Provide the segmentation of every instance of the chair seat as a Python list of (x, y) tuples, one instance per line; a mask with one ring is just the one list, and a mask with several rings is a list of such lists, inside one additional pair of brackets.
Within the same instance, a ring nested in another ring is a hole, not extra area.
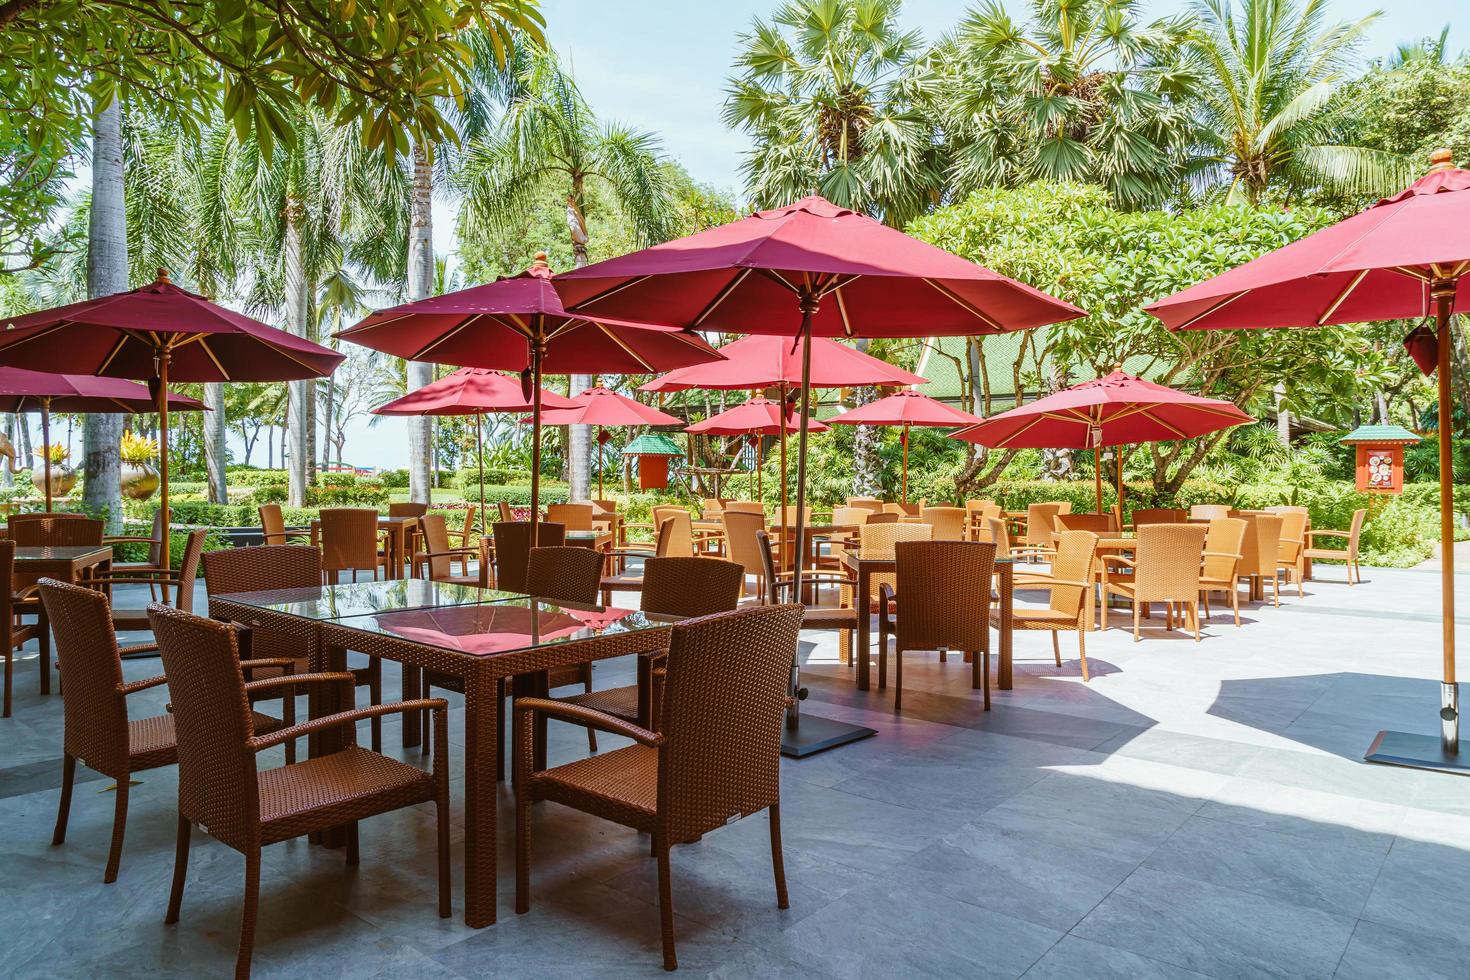
[(633, 745), (533, 774), (530, 778), (536, 797), (564, 803), (624, 825), (636, 828), (652, 827), (657, 801), (657, 749), (642, 745)]
[[(130, 771), (140, 771), (177, 763), (175, 717), (170, 713), (161, 715), (129, 720), (128, 725)], [(266, 734), (278, 730), (285, 725), (281, 719), (257, 712), (252, 712), (254, 731), (258, 734)]]
[(1228, 590), (1236, 587), (1236, 580), (1234, 577), (1228, 578), (1217, 578), (1201, 576), (1199, 583), (1201, 590)]
[[(841, 607), (824, 607), (808, 606), (803, 610), (802, 629), (841, 628), (856, 628), (859, 622), (856, 609)], [(870, 612), (877, 612), (876, 603)]]
[(339, 752), (257, 773), (263, 844), (288, 839), (313, 830), (326, 828), (434, 798), (433, 774), (358, 746), (350, 746)]
[[(1077, 628), (1078, 615), (1049, 609), (1015, 609), (1012, 613), (1012, 626), (1017, 629), (1050, 628), (1057, 626), (1064, 628)], [(990, 616), (992, 625), (998, 626), (1000, 622), (1000, 609), (991, 609)]]
[(635, 574), (625, 574), (605, 576), (600, 580), (600, 588), (604, 591), (641, 591), (644, 583), (644, 577), (641, 573)]
[(1315, 560), (1336, 560), (1347, 561), (1350, 557), (1348, 552), (1344, 550), (1310, 548), (1303, 551), (1303, 557)]
[(639, 690), (636, 684), (622, 687), (605, 689), (562, 697), (557, 700), (590, 708), (633, 723), (638, 723)]

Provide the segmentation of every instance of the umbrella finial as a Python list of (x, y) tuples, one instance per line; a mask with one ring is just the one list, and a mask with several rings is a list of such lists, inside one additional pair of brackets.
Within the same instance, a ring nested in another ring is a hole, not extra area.
[(170, 281), (170, 277), (169, 270), (165, 267), (159, 266), (156, 271), (156, 276), (158, 280), (166, 282)]
[(1432, 151), (1429, 158), (1430, 164), (1428, 172), (1432, 173), (1447, 170), (1454, 169), (1453, 154), (1449, 148), (1441, 148)]
[(534, 254), (532, 265), (532, 269), (545, 269), (549, 270), (549, 264), (547, 252), (541, 251)]

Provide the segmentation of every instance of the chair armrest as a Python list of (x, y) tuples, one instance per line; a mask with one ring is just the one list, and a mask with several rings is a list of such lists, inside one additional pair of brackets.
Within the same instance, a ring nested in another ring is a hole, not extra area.
[(124, 696), (164, 684), (167, 679), (165, 675), (158, 676), (120, 684), (116, 687), (116, 693)]
[(1202, 557), (1213, 557), (1230, 558), (1238, 560), (1244, 556), (1237, 553), (1231, 553), (1206, 551), (1202, 553)]
[(1316, 536), (1332, 536), (1346, 538), (1351, 538), (1351, 531), (1329, 529), (1316, 529), (1305, 532), (1308, 540)]
[(250, 738), (247, 744), (253, 751), (260, 751), (281, 743), (320, 731), (384, 715), (431, 709), (437, 711), (447, 711), (447, 701), (440, 698), (427, 698), (388, 704), (366, 706), (328, 715), (284, 728), (271, 733)]
[(321, 673), (294, 674), (248, 682), (244, 686), (247, 693), (306, 683), (345, 683), (354, 686), (356, 678), (349, 672), (319, 672)]
[(148, 543), (152, 544), (159, 543), (161, 539), (143, 536), (104, 536), (101, 540), (102, 544), (129, 543)]
[(1102, 554), (1098, 556), (1099, 560), (1105, 565), (1110, 564), (1117, 564), (1129, 567), (1136, 567), (1136, 561), (1122, 556)]
[(646, 746), (657, 747), (664, 742), (663, 736), (621, 719), (581, 705), (570, 704), (538, 698), (517, 698), (513, 704), (518, 723), (521, 715), (542, 715), (596, 728), (610, 733), (624, 736)]
[(1036, 581), (1030, 584), (1032, 588), (1054, 588), (1058, 587), (1087, 589), (1091, 588), (1094, 583), (1070, 580), (1045, 579)]
[(413, 556), (414, 561), (439, 557), (452, 557), (462, 555), (479, 556), (479, 548), (460, 548), (439, 552), (415, 552)]
[(178, 582), (181, 573), (176, 570), (159, 568), (155, 569), (132, 568), (130, 569), (108, 570), (93, 569), (87, 576), (88, 581), (104, 581), (110, 584), (172, 584)]

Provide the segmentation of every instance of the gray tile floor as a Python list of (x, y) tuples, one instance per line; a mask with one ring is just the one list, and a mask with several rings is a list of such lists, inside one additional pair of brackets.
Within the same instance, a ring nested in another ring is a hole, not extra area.
[[(890, 692), (857, 693), (831, 634), (808, 634), (808, 710), (877, 727), (878, 738), (784, 767), (784, 826), (791, 909), (775, 909), (763, 818), (751, 818), (674, 852), (681, 971), (714, 976), (1219, 977), (1460, 978), (1470, 976), (1470, 779), (1364, 765), (1360, 756), (1380, 726), (1432, 732), (1437, 710), (1438, 574), (1430, 570), (1368, 570), (1365, 584), (1348, 589), (1338, 568), (1323, 568), (1302, 599), (1288, 592), (1279, 608), (1251, 605), (1239, 630), (1218, 613), (1202, 644), (1157, 628), (1137, 646), (1122, 628), (1089, 636), (1093, 681), (1083, 684), (1074, 659), (1055, 668), (1045, 634), (1017, 634), (1017, 684), (983, 713), (964, 664), (919, 654), (907, 664), (904, 715), (893, 715)], [(432, 813), (408, 810), (363, 824), (361, 866), (344, 869), (341, 855), (293, 842), (267, 849), (255, 975), (300, 977), (627, 976), (661, 974), (654, 877), (645, 838), (549, 804), (537, 813), (533, 909), (513, 914), (510, 835), (502, 834), (500, 923), (478, 932), (463, 926), (458, 796), (463, 776), (455, 754), (455, 917), (441, 921), (434, 912)], [(0, 723), (0, 975), (22, 977), (223, 976), (231, 969), (237, 936), (242, 859), (196, 832), (182, 922), (162, 925), (172, 864), (174, 772), (147, 772), (135, 788), (120, 881), (101, 884), (112, 810), (106, 779), (78, 783), (66, 845), (48, 846), (58, 793), (61, 699), (38, 696), (34, 658), (17, 663), (15, 717)], [(586, 753), (581, 732), (553, 726), (554, 761)], [(599, 666), (599, 685), (627, 682), (630, 664)], [(134, 697), (135, 712), (159, 711), (163, 690)], [(157, 660), (129, 662), (129, 679), (157, 672)]]

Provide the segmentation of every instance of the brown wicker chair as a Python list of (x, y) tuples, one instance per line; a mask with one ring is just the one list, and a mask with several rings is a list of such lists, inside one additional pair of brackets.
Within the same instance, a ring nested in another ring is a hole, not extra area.
[(740, 512), (727, 510), (722, 517), (725, 530), (726, 550), (729, 559), (742, 567), (741, 594), (745, 595), (745, 578), (753, 575), (757, 581), (757, 595), (764, 596), (768, 590), (768, 573), (764, 564), (757, 537), (765, 532), (765, 517), (763, 513)]
[[(405, 526), (403, 538), (405, 555), (399, 555), (398, 560), (403, 563), (405, 556), (411, 556), (420, 549), (421, 519), (428, 513), (429, 503), (406, 501), (388, 504), (387, 516), (391, 518), (414, 518), (416, 523)], [(412, 557), (408, 558), (407, 564), (412, 568)]]
[(1244, 539), (1248, 528), (1247, 520), (1239, 518), (1218, 518), (1209, 523), (1205, 540), (1200, 586), (1204, 601), (1204, 613), (1207, 620), (1211, 616), (1209, 596), (1214, 590), (1228, 593), (1236, 627), (1241, 625), (1239, 609), (1238, 577)]
[(864, 526), (871, 525), (899, 523), (901, 515), (897, 512), (882, 511), (870, 513)]
[(1188, 516), (1191, 521), (1206, 521), (1228, 517), (1231, 508), (1227, 505), (1217, 504), (1195, 504), (1190, 507)]
[[(52, 846), (64, 844), (77, 761), (116, 781), (114, 822), (104, 882), (113, 883), (117, 877), (126, 824), (131, 774), (176, 763), (174, 715), (169, 714), (130, 720), (126, 700), (128, 695), (164, 684), (164, 675), (125, 683), (107, 598), (102, 592), (43, 578), (38, 586), (55, 634), (58, 660), (65, 680), (62, 784)], [(283, 721), (256, 713), (255, 726), (263, 732), (283, 728)], [(248, 660), (244, 667), (263, 663)]]
[[(530, 522), (502, 521), (493, 524), (495, 567), (495, 587), (505, 591), (526, 593), (526, 577), (530, 547)], [(563, 525), (545, 522), (538, 522), (538, 545), (542, 547), (560, 547), (565, 542), (565, 529)]]
[[(700, 557), (654, 557), (645, 560), (640, 607), (645, 611), (688, 619), (735, 610), (741, 596), (744, 574), (740, 566), (731, 561)], [(552, 699), (561, 702), (580, 705), (640, 725), (644, 713), (648, 714), (647, 727), (658, 730), (656, 708), (660, 702), (662, 671), (653, 669), (663, 656), (662, 651), (640, 655), (637, 684), (594, 691)], [(650, 710), (640, 711), (641, 704), (647, 704)]]
[[(691, 842), (735, 820), (768, 809), (777, 907), (788, 907), (780, 834), (780, 740), (791, 668), (799, 637), (802, 610), (797, 605), (752, 608), (694, 620), (674, 626), (667, 661), (662, 732), (656, 733), (583, 707), (539, 699), (521, 699), (516, 706), (516, 913), (530, 911), (531, 804), (547, 799), (652, 834), (658, 873), (664, 969), (677, 968), (669, 854), (671, 846)], [(588, 724), (633, 739), (636, 745), (540, 772), (532, 772), (535, 722), (548, 717)]]
[(925, 506), (920, 513), (920, 521), (933, 527), (931, 540), (966, 540), (966, 527), (967, 513), (963, 508), (943, 506)]
[(56, 547), (101, 546), (104, 533), (104, 522), (78, 515), (45, 514), (41, 515), (12, 515), (8, 522), (8, 536), (20, 547)]
[[(850, 597), (855, 593), (857, 583), (855, 578), (842, 572), (818, 569), (803, 571), (803, 583), (838, 585), (840, 599), (838, 607), (803, 604), (802, 629), (837, 630), (839, 634), (840, 655), (842, 662), (852, 663), (852, 636), (858, 625), (858, 614)], [(793, 573), (779, 573), (776, 568), (771, 539), (763, 529), (756, 536), (767, 592), (762, 598), (764, 602), (774, 605), (789, 602), (795, 584)]]
[[(256, 547), (222, 549), (203, 553), (202, 563), (207, 595), (214, 596), (245, 592), (293, 589), (321, 589), (321, 552), (307, 545), (271, 545)], [(309, 672), (313, 647), (312, 632), (306, 631), (300, 633), (272, 630), (252, 622), (241, 624), (250, 627), (251, 658), (264, 662), (285, 662), (285, 668), (263, 667), (252, 672), (251, 680), (269, 679), (284, 674), (303, 674)], [(379, 705), (382, 699), (382, 661), (371, 656), (365, 666), (351, 669), (356, 686), (368, 686), (370, 704)], [(289, 707), (295, 692), (288, 687), (256, 696), (258, 700), (280, 696)], [(381, 746), (381, 719), (371, 720), (371, 742), (376, 752)], [(294, 743), (286, 744), (287, 761), (294, 761)], [(292, 715), (288, 706), (285, 716), (289, 721)]]
[(1278, 567), (1287, 571), (1287, 582), (1295, 581), (1298, 591), (1299, 597), (1304, 596), (1304, 572), (1305, 568), (1306, 528), (1309, 518), (1309, 513), (1306, 508), (1294, 508), (1280, 512), (1282, 523), (1277, 558)]
[(988, 543), (953, 541), (898, 541), (894, 545), (897, 590), (890, 584), (881, 585), (879, 603), (880, 689), (886, 676), (887, 635), (895, 637), (894, 711), (901, 711), (903, 653), (909, 650), (938, 650), (943, 662), (949, 649), (961, 651), (972, 658), (972, 686), (983, 687), (984, 710), (990, 710), (989, 654), (989, 613), (996, 546)]
[(1067, 531), (1086, 531), (1099, 536), (1117, 533), (1116, 517), (1110, 513), (1099, 514), (1095, 513), (1073, 513), (1071, 514), (1059, 514), (1056, 519), (1058, 534)]
[[(1201, 639), (1199, 613), (1200, 579), (1207, 526), (1200, 524), (1159, 524), (1145, 526), (1137, 530), (1137, 546), (1134, 559), (1116, 555), (1104, 555), (1104, 603), (1102, 612), (1103, 626), (1107, 626), (1107, 596), (1119, 595), (1133, 604), (1133, 630), (1135, 642), (1140, 640), (1140, 617), (1145, 604), (1163, 601), (1166, 605), (1166, 628), (1173, 629), (1173, 604), (1178, 603), (1188, 607), (1196, 641)], [(1132, 571), (1120, 578), (1111, 571), (1115, 565)]]
[[(1074, 630), (1078, 633), (1080, 667), (1084, 683), (1090, 680), (1085, 648), (1085, 634), (1090, 625), (1091, 575), (1097, 552), (1098, 535), (1082, 530), (1068, 530), (1059, 533), (1055, 557), (1051, 564), (1051, 576), (1026, 583), (1027, 588), (1050, 590), (1050, 605), (1044, 609), (1015, 609), (1012, 616), (1012, 628), (1018, 630), (1046, 630), (1052, 634), (1055, 661), (1059, 668), (1062, 664), (1059, 646), (1059, 631)], [(999, 629), (1001, 613), (998, 608), (990, 611), (991, 625)]]
[(375, 578), (379, 568), (383, 569), (386, 576), (389, 557), (385, 548), (383, 533), (378, 529), (378, 512), (365, 508), (325, 508), (319, 512), (323, 578), (327, 584), (339, 582), (341, 571), (351, 571), (354, 583), (360, 570), (370, 570)]
[[(197, 576), (204, 544), (208, 534), (207, 529), (196, 529), (188, 534), (180, 559), (179, 571), (167, 570), (147, 574), (115, 569), (94, 575), (92, 582), (112, 586), (123, 584), (144, 584), (173, 586), (175, 607), (186, 612), (192, 612), (195, 580)], [(150, 629), (147, 609), (112, 608), (113, 627), (118, 631), (146, 631)], [(132, 648), (124, 648), (121, 655), (128, 656)], [(145, 649), (154, 649), (150, 643)]]
[[(479, 574), (470, 575), (468, 569), (470, 557), (479, 555), (479, 548), (455, 548), (451, 546), (445, 518), (443, 514), (427, 514), (419, 518), (420, 537), (424, 548), (413, 555), (413, 574), (432, 581), (466, 585), (479, 585)], [(460, 560), (462, 571), (460, 575), (454, 575), (452, 563), (456, 559)]]
[[(3, 703), (3, 712), (0, 717), (10, 718), (12, 711), (12, 683), (14, 653), (32, 638), (38, 641), (41, 694), (50, 694), (50, 639), (44, 608), (35, 603), (36, 586), (29, 586), (22, 590), (13, 590), (15, 541), (0, 538), (0, 655), (5, 656)], [(23, 611), (36, 613), (38, 618), (35, 624), (24, 624), (20, 618)]]
[[(169, 686), (172, 714), (176, 726), (179, 779), (176, 861), (165, 924), (179, 922), (193, 823), (205, 827), (210, 837), (244, 854), (246, 863), (241, 936), (235, 971), (236, 979), (249, 977), (260, 888), (262, 847), (345, 824), (347, 828), (346, 864), (358, 864), (358, 820), (422, 803), (434, 803), (437, 815), (438, 911), (441, 918), (450, 916), (447, 705), (443, 700), (426, 699), (345, 710), (267, 734), (252, 722), (247, 686), (239, 669), (236, 628), (156, 604), (151, 611)], [(432, 711), (440, 749), (434, 756), (432, 773), (354, 745), (355, 722), (388, 714)], [(259, 751), (315, 732), (340, 729), (345, 745), (339, 752), (261, 771), (255, 757)], [(344, 673), (322, 673), (290, 678), (289, 684), (342, 684), (347, 705), (352, 703), (352, 677)]]
[(1185, 510), (1178, 508), (1145, 508), (1132, 511), (1132, 526), (1137, 527), (1149, 524), (1170, 523), (1184, 523), (1187, 519), (1188, 515)]
[[(112, 562), (110, 568), (111, 573), (128, 575), (137, 578), (156, 575), (169, 571), (160, 566), (163, 516), (163, 512), (161, 508), (154, 513), (149, 537), (135, 536), (104, 536), (101, 543), (112, 545), (124, 543), (148, 543), (148, 558), (142, 562)], [(150, 597), (159, 595), (158, 588), (160, 583), (149, 581)], [(164, 602), (169, 602), (169, 585), (163, 583), (161, 595)]]
[(466, 506), (463, 524), (460, 529), (449, 528), (446, 520), (446, 531), (451, 547), (469, 549), (478, 552), (477, 543), (476, 519), (479, 514), (479, 508), (475, 505), (471, 504)]
[(875, 497), (853, 496), (846, 497), (846, 505), (850, 507), (866, 509), (874, 513), (878, 513), (882, 512), (884, 505), (883, 501)]
[[(670, 557), (669, 549), (675, 528), (674, 521), (666, 521), (659, 525), (656, 546), (651, 557), (646, 552), (617, 549), (604, 553), (604, 557), (614, 562), (626, 557), (663, 558)], [(641, 591), (644, 586), (644, 572), (633, 573), (625, 570), (617, 574), (603, 576), (601, 580), (602, 598), (604, 605), (611, 605), (613, 591)]]
[[(1358, 563), (1359, 540), (1367, 512), (1364, 508), (1354, 511), (1348, 531), (1326, 529), (1308, 530), (1306, 537), (1308, 547), (1302, 552), (1305, 558), (1315, 560), (1335, 560), (1344, 562), (1347, 567), (1347, 581), (1350, 586), (1362, 580)], [(1346, 539), (1346, 547), (1341, 549), (1332, 549), (1315, 546), (1314, 539), (1320, 536)]]
[[(1053, 550), (1053, 536), (1058, 529), (1056, 521), (1057, 516), (1063, 512), (1064, 503), (1032, 503), (1027, 506), (1027, 524), (1021, 543), (1027, 549), (1029, 554), (1049, 555)], [(1066, 512), (1070, 512), (1070, 505), (1066, 504)]]
[(1278, 515), (1256, 514), (1241, 518), (1247, 520), (1248, 526), (1242, 548), (1242, 558), (1238, 567), (1238, 576), (1246, 578), (1253, 583), (1258, 580), (1264, 597), (1264, 581), (1269, 578), (1272, 584), (1272, 603), (1279, 608), (1279, 595), (1280, 587), (1278, 558), (1282, 517)]
[(277, 504), (265, 504), (258, 507), (258, 513), (261, 524), (263, 544), (268, 545), (307, 544), (310, 540), (309, 534), (301, 533), (301, 529), (293, 529), (299, 532), (293, 535), (284, 523), (281, 506)]

